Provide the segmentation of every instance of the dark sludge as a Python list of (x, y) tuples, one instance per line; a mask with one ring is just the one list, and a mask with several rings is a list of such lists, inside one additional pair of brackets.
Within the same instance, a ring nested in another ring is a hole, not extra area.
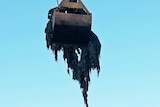
[[(98, 75), (100, 71), (100, 65), (99, 60), (101, 48), (101, 45), (99, 40), (97, 36), (91, 31), (89, 36), (90, 36), (89, 42), (86, 44), (67, 43), (55, 42), (53, 39), (52, 23), (50, 18), (47, 24), (47, 26), (45, 30), (46, 36), (46, 38), (47, 48), (52, 50), (55, 56), (55, 59), (57, 62), (58, 58), (58, 51), (62, 51), (64, 60), (67, 62), (68, 69), (67, 70), (68, 73), (73, 73), (73, 80), (77, 80), (79, 83), (82, 90), (83, 98), (84, 96), (84, 101), (86, 105), (86, 107), (88, 107), (87, 93), (89, 85), (90, 79), (90, 73), (92, 69), (98, 70), (97, 71)], [(78, 57), (79, 55), (80, 57), (80, 58)]]

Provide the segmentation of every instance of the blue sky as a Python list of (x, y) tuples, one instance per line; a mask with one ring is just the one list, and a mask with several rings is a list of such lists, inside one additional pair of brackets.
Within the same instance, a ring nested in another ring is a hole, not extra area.
[[(99, 78), (94, 70), (91, 74), (91, 81), (88, 94), (89, 94), (89, 103), (90, 107), (160, 107), (160, 30), (160, 0), (107, 0), (99, 1), (83, 0), (83, 2), (92, 14), (92, 29), (98, 36), (102, 44), (101, 59), (100, 57), (101, 70)], [(56, 0), (24, 0), (26, 1), (18, 0), (1, 0), (0, 3), (0, 61), (0, 107), (76, 107), (85, 107), (78, 82), (72, 80), (72, 77), (68, 75), (66, 70), (67, 68), (66, 64), (63, 60), (61, 51), (59, 54), (58, 62), (54, 62), (54, 57), (51, 51), (46, 49), (46, 45), (44, 29), (46, 27), (48, 10), (53, 7), (57, 6)]]

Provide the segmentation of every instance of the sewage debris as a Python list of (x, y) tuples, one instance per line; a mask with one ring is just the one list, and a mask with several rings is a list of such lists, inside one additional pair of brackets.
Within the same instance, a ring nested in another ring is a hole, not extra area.
[[(93, 69), (96, 69), (98, 74), (99, 74), (100, 70), (100, 64), (99, 60), (101, 48), (101, 44), (98, 38), (95, 33), (91, 30), (91, 15), (81, 1), (81, 0), (78, 1), (74, 0), (62, 0), (62, 1), (58, 7), (53, 8), (49, 10), (48, 17), (49, 20), (45, 29), (46, 37), (46, 44), (47, 48), (52, 50), (54, 54), (56, 62), (57, 60), (58, 62), (58, 51), (62, 51), (63, 53), (63, 58), (67, 63), (67, 67), (68, 67), (67, 71), (70, 75), (71, 72), (73, 75), (73, 80), (77, 80), (79, 83), (82, 90), (82, 92), (86, 106), (87, 107), (89, 107), (87, 98), (88, 94), (87, 93), (89, 85), (90, 79), (90, 74)], [(69, 5), (69, 3), (72, 4), (72, 5)], [(76, 6), (73, 5), (77, 4)]]

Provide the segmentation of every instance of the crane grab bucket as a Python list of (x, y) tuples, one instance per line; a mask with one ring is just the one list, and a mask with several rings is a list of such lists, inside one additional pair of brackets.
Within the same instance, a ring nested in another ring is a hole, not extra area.
[(58, 7), (54, 8), (51, 17), (52, 24), (53, 36), (53, 40), (54, 42), (67, 43), (88, 43), (90, 37), (91, 27), (91, 23), (92, 17), (91, 13), (89, 13), (87, 9), (81, 1), (82, 0), (75, 2), (68, 0), (62, 0)]

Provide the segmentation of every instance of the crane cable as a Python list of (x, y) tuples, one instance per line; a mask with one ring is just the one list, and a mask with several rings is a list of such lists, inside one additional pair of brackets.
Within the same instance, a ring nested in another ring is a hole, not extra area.
[(59, 5), (59, 1), (57, 0), (57, 5)]

